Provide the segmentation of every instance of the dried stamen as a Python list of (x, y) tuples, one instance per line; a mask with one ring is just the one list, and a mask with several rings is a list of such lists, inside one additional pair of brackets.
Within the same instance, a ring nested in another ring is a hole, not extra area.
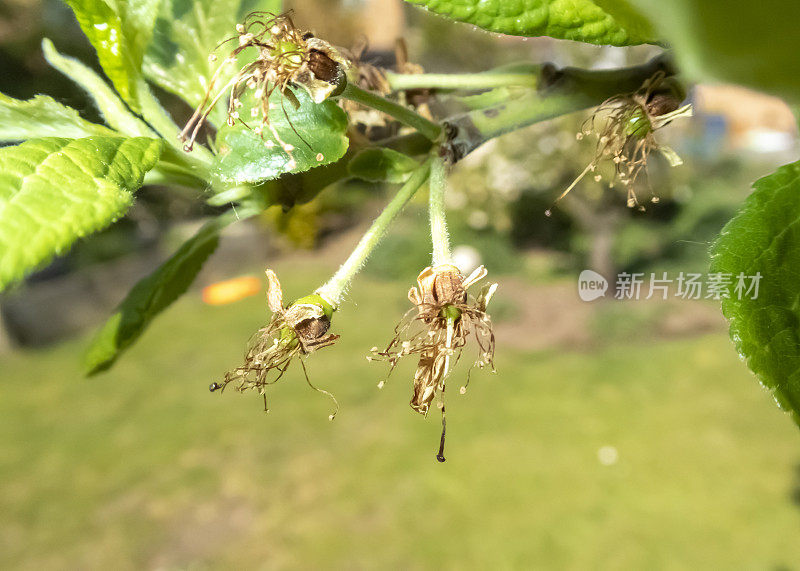
[(485, 277), (486, 271), (483, 265), (465, 279), (455, 266), (441, 265), (424, 269), (418, 277), (418, 287), (413, 287), (409, 292), (409, 300), (416, 306), (407, 312), (395, 329), (395, 336), (384, 350), (372, 349), (372, 359), (386, 361), (390, 364), (389, 377), (402, 357), (415, 355), (418, 359), (411, 402), (411, 408), (426, 416), (437, 393), (441, 396), (442, 434), (438, 459), (444, 461), (443, 451), (445, 432), (444, 407), (444, 395), (447, 378), (460, 359), (463, 349), (470, 338), (474, 338), (478, 351), (478, 357), (472, 366), (493, 365), (495, 339), (486, 305), (496, 290), (497, 284), (486, 285), (476, 300), (467, 294), (468, 287)]
[[(346, 81), (345, 72), (350, 63), (330, 44), (296, 28), (288, 14), (275, 15), (267, 12), (252, 12), (236, 28), (238, 35), (223, 42), (217, 48), (236, 40), (236, 46), (214, 73), (203, 100), (179, 135), (186, 151), (191, 151), (200, 130), (211, 112), (223, 96), (229, 94), (226, 123), (231, 126), (239, 122), (251, 128), (240, 116), (239, 110), (244, 104), (242, 99), (247, 91), (251, 92), (257, 103), (250, 111), (250, 117), (254, 119), (261, 117), (261, 125), (251, 129), (263, 138), (265, 126), (274, 139), (289, 156), (289, 163), (294, 163), (291, 146), (284, 142), (269, 120), (270, 96), (276, 91), (299, 107), (296, 97), (288, 87), (295, 86), (304, 88), (315, 103), (320, 103), (343, 88)], [(218, 82), (228, 67), (236, 62), (239, 55), (250, 48), (255, 50), (255, 57), (239, 69), (212, 98)], [(216, 56), (212, 53), (208, 61), (216, 61)]]
[[(648, 157), (655, 151), (661, 152), (673, 167), (682, 162), (675, 152), (657, 141), (653, 133), (678, 117), (691, 115), (691, 105), (679, 107), (682, 96), (678, 87), (665, 77), (664, 72), (659, 72), (645, 83), (640, 90), (634, 93), (612, 97), (601, 104), (589, 119), (585, 121), (576, 137), (579, 141), (591, 133), (598, 137), (594, 158), (574, 181), (559, 195), (554, 204), (563, 199), (589, 172), (594, 172), (601, 161), (608, 159), (614, 166), (614, 178), (627, 189), (627, 206), (645, 210), (639, 203), (635, 190), (635, 183), (642, 172), (646, 172)], [(596, 127), (596, 121), (601, 115), (606, 119), (602, 126)], [(593, 178), (598, 182), (604, 177), (597, 173)], [(613, 188), (615, 180), (611, 180), (608, 188)], [(548, 210), (544, 213), (549, 217), (552, 211)]]

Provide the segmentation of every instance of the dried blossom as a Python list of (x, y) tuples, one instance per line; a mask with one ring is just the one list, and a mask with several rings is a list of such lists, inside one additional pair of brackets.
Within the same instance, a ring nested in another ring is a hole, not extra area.
[[(579, 141), (590, 134), (597, 137), (595, 156), (584, 170), (555, 201), (557, 202), (569, 193), (587, 174), (595, 172), (602, 161), (612, 162), (614, 169), (614, 177), (609, 183), (610, 189), (617, 181), (627, 189), (627, 206), (645, 210), (639, 203), (634, 188), (637, 178), (646, 168), (649, 156), (654, 152), (660, 152), (673, 167), (682, 164), (680, 157), (670, 148), (659, 143), (654, 133), (678, 117), (692, 116), (692, 105), (679, 107), (684, 95), (681, 87), (670, 78), (666, 78), (663, 72), (658, 72), (634, 93), (615, 96), (603, 102), (583, 125), (576, 137)], [(602, 180), (602, 175), (598, 173), (594, 175), (596, 182)], [(658, 203), (658, 197), (653, 196), (650, 201)], [(549, 209), (545, 214), (552, 214)]]
[[(392, 89), (386, 75), (387, 70), (371, 63), (364, 58), (369, 45), (364, 37), (358, 44), (348, 50), (341, 50), (351, 64), (348, 75), (349, 81), (361, 88), (385, 96), (391, 93)], [(370, 129), (380, 129), (396, 122), (391, 116), (348, 99), (341, 99), (340, 104), (347, 113), (352, 123), (364, 126), (369, 134)], [(427, 103), (431, 93), (428, 89), (401, 90), (397, 95), (402, 104), (407, 104), (429, 119), (433, 119)], [(424, 72), (423, 67), (408, 60), (408, 50), (404, 39), (398, 38), (395, 43), (395, 59), (394, 72), (401, 74), (420, 74)]]
[[(330, 44), (308, 32), (297, 29), (288, 14), (277, 15), (265, 12), (255, 12), (248, 15), (242, 23), (237, 25), (237, 36), (222, 43), (237, 42), (237, 46), (222, 63), (213, 76), (205, 96), (180, 135), (187, 151), (191, 150), (198, 133), (210, 113), (222, 97), (229, 93), (227, 123), (230, 127), (238, 121), (250, 127), (239, 115), (243, 94), (250, 89), (259, 105), (252, 110), (252, 118), (260, 118), (261, 125), (252, 129), (263, 137), (264, 126), (291, 158), (292, 147), (283, 141), (269, 121), (269, 97), (277, 90), (296, 107), (300, 104), (290, 89), (290, 85), (304, 88), (315, 103), (319, 103), (344, 88), (349, 62)], [(247, 63), (212, 97), (218, 80), (228, 66), (235, 64), (239, 54), (251, 48), (255, 48), (256, 58)], [(210, 61), (216, 61), (216, 55), (211, 53)]]
[[(474, 339), (478, 349), (478, 356), (473, 366), (481, 368), (488, 366), (493, 367), (495, 341), (490, 318), (486, 311), (486, 307), (497, 287), (496, 283), (485, 285), (476, 299), (468, 294), (467, 289), (487, 275), (486, 269), (481, 265), (465, 279), (455, 266), (445, 264), (426, 268), (417, 277), (418, 286), (410, 289), (408, 298), (415, 307), (406, 314), (396, 328), (394, 337), (384, 351), (374, 347), (370, 358), (390, 362), (390, 375), (402, 357), (413, 355), (419, 360), (415, 374), (411, 407), (426, 416), (436, 395), (440, 395), (443, 427), (438, 459), (444, 461), (443, 453), (445, 429), (444, 404), (444, 394), (447, 376), (460, 359), (463, 349), (470, 338)], [(469, 373), (466, 382), (460, 389), (461, 394), (465, 394), (469, 379)]]
[(266, 387), (275, 383), (284, 375), (295, 358), (299, 358), (307, 382), (311, 388), (328, 396), (333, 400), (336, 410), (329, 416), (332, 420), (338, 410), (338, 404), (332, 394), (315, 386), (310, 382), (302, 358), (316, 350), (332, 345), (339, 337), (328, 333), (334, 308), (318, 294), (306, 296), (291, 303), (284, 308), (281, 286), (275, 273), (269, 269), (265, 272), (268, 280), (267, 302), (272, 314), (271, 320), (252, 337), (243, 365), (227, 373), (221, 383), (212, 383), (210, 391), (223, 390), (232, 382), (237, 391), (255, 390), (264, 397), (264, 411), (268, 411), (266, 393)]

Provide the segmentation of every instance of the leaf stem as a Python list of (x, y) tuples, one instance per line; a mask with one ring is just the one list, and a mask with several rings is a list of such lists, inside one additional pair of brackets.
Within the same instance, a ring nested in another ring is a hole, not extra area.
[(385, 235), (390, 225), (403, 208), (415, 194), (428, 178), (433, 160), (429, 159), (417, 169), (375, 220), (356, 246), (354, 250), (329, 281), (315, 291), (335, 308), (339, 305), (353, 277), (359, 272), (374, 249)]
[(437, 157), (432, 161), (430, 179), (429, 205), (430, 227), (432, 243), (432, 263), (434, 267), (451, 262), (451, 251), (449, 235), (446, 222), (445, 201), (445, 195), (447, 186), (446, 173), (446, 166), (442, 158)]
[(441, 133), (441, 127), (412, 110), (392, 101), (348, 83), (340, 97), (356, 102), (389, 115), (400, 122), (415, 129), (431, 141), (438, 139)]

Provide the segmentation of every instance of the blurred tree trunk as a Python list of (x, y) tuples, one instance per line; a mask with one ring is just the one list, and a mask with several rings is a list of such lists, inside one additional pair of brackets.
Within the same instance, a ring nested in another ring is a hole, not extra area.
[(592, 225), (590, 233), (591, 244), (588, 257), (589, 263), (589, 267), (606, 277), (610, 284), (615, 283), (618, 270), (613, 255), (614, 236), (619, 225), (619, 218), (614, 212), (598, 217), (601, 223)]
[(370, 51), (393, 51), (396, 39), (403, 37), (405, 30), (405, 19), (402, 0), (366, 0), (363, 12), (363, 18), (364, 32), (368, 38)]
[(10, 334), (7, 330), (5, 325), (2, 311), (0, 311), (0, 355), (10, 352), (13, 347)]
[(571, 197), (563, 201), (562, 205), (570, 214), (582, 232), (588, 237), (589, 243), (587, 258), (587, 268), (595, 271), (606, 277), (610, 284), (615, 283), (618, 270), (613, 254), (614, 238), (622, 223), (622, 215), (616, 205), (610, 204), (603, 198), (596, 200), (588, 199), (578, 193), (572, 193)]

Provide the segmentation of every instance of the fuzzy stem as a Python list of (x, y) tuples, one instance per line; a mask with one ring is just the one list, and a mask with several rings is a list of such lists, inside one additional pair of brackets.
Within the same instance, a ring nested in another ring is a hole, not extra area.
[(441, 133), (441, 127), (412, 110), (375, 94), (348, 83), (340, 97), (356, 102), (389, 115), (400, 122), (415, 129), (431, 141), (437, 140)]
[(399, 74), (388, 72), (385, 77), (392, 89), (397, 91), (415, 89), (474, 90), (482, 90), (510, 86), (536, 87), (538, 83), (538, 78), (536, 74), (528, 73), (500, 72), (489, 72), (470, 74)]
[(451, 263), (451, 252), (449, 236), (446, 222), (445, 203), (444, 199), (447, 185), (446, 174), (446, 167), (443, 159), (437, 157), (433, 162), (431, 167), (430, 182), (429, 205), (430, 225), (432, 244), (432, 263), (434, 267), (443, 264)]
[(328, 282), (315, 291), (335, 308), (339, 305), (353, 277), (359, 272), (374, 249), (385, 235), (390, 225), (403, 208), (427, 179), (429, 175), (431, 163), (430, 159), (415, 170), (410, 178), (401, 188), (396, 195), (387, 205), (360, 240), (350, 255)]

